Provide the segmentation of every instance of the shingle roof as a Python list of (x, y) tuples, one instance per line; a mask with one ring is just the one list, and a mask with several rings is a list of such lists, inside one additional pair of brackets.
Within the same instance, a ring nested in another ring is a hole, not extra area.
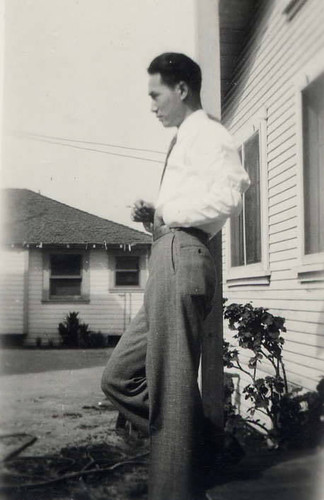
[(123, 245), (138, 244), (151, 244), (151, 238), (148, 234), (69, 206), (27, 189), (5, 189), (2, 193), (4, 209), (4, 228), (2, 242), (6, 244), (52, 245), (73, 244)]

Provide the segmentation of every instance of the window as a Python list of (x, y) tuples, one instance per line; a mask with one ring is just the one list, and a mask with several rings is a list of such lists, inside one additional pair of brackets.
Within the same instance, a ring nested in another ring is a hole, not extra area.
[(232, 287), (248, 285), (269, 285), (270, 281), (268, 237), (268, 209), (267, 202), (268, 198), (267, 159), (267, 109), (263, 106), (237, 133), (235, 137), (242, 163), (249, 175), (251, 183), (249, 188), (242, 197), (242, 212), (237, 216), (233, 216), (227, 224), (226, 241), (226, 249), (227, 271), (226, 278), (227, 286)]
[(261, 214), (260, 191), (260, 144), (259, 131), (257, 131), (247, 140), (242, 145), (240, 149), (240, 153), (242, 164), (250, 176), (251, 184), (248, 190), (243, 196), (243, 209), (239, 216), (231, 218), (231, 263), (232, 267), (243, 266), (261, 262)]
[(299, 210), (298, 227), (299, 249), (299, 262), (296, 269), (298, 278), (301, 283), (324, 282), (324, 146), (324, 50), (320, 50), (316, 55), (295, 79), (297, 111), (297, 158), (298, 164)]
[(82, 272), (82, 256), (79, 254), (65, 254), (50, 254), (50, 291), (49, 293), (51, 299), (51, 297), (81, 296)]
[(124, 286), (126, 287), (139, 286), (140, 282), (140, 275), (139, 256), (115, 256), (115, 286)]
[(134, 251), (117, 250), (108, 256), (109, 276), (109, 291), (112, 293), (124, 294), (133, 293), (142, 293), (148, 276), (148, 248), (139, 248)]
[(44, 250), (43, 253), (43, 289), (42, 298), (43, 302), (89, 302), (90, 285), (89, 276), (89, 254), (85, 251)]
[(299, 249), (299, 263), (296, 269), (299, 280), (303, 283), (312, 283), (324, 280), (324, 145), (324, 50), (321, 50), (310, 62), (306, 68), (295, 78), (297, 110), (297, 145), (299, 200), (299, 223), (298, 227)]
[(302, 90), (302, 133), (303, 149), (304, 209), (304, 255), (317, 254), (324, 251), (324, 73)]

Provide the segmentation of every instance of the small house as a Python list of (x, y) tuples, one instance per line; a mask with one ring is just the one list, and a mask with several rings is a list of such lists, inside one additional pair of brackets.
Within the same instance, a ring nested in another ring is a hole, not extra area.
[(28, 344), (34, 344), (39, 338), (45, 346), (47, 342), (56, 344), (59, 340), (58, 325), (70, 311), (79, 312), (80, 319), (89, 325), (90, 329), (106, 335), (121, 335), (129, 322), (141, 306), (144, 288), (147, 278), (147, 262), (152, 238), (145, 233), (69, 206), (27, 189), (7, 189), (3, 191), (4, 209), (1, 260), (0, 304), (1, 310), (0, 337), (10, 343), (24, 341)]

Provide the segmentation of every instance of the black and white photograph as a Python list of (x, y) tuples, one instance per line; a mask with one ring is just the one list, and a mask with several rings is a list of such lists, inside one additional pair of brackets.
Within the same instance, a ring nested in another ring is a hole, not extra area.
[(0, 500), (324, 500), (324, 0), (0, 0)]

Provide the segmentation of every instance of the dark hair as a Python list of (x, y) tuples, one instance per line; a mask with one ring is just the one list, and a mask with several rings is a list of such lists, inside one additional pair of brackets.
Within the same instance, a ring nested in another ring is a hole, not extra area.
[(163, 82), (171, 88), (181, 81), (184, 81), (194, 93), (200, 94), (202, 77), (200, 66), (187, 56), (183, 54), (179, 53), (167, 52), (169, 53), (164, 53), (158, 56), (152, 61), (147, 70), (150, 75), (158, 73), (160, 74)]

